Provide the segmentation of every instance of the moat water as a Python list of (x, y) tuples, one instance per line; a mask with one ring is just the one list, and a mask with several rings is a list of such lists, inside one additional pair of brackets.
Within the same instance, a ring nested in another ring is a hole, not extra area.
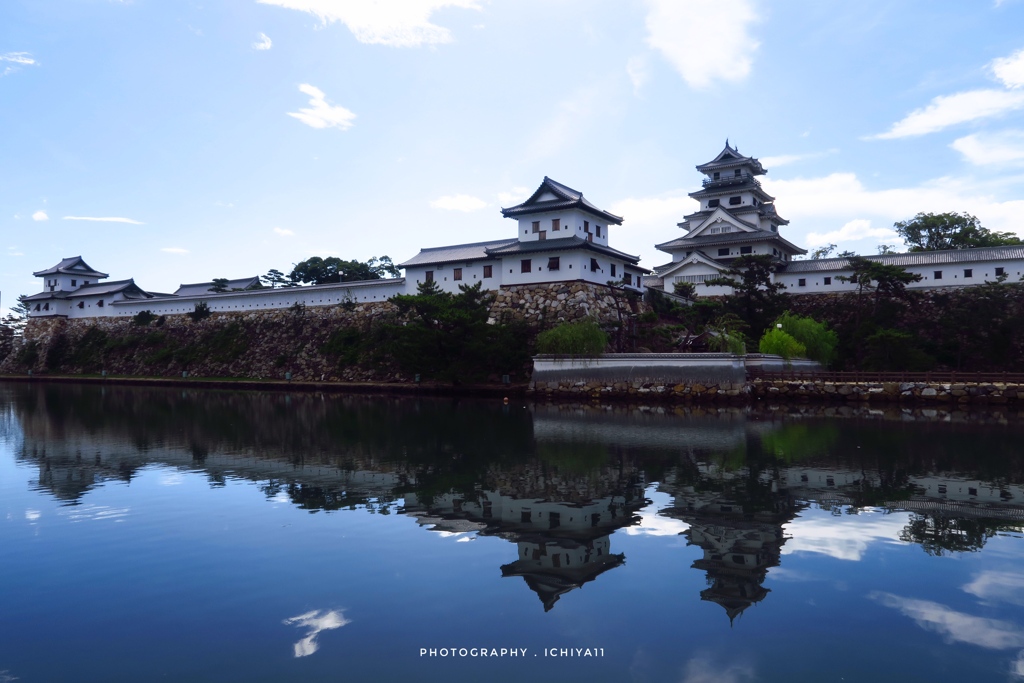
[(996, 412), (863, 411), (786, 408), (701, 410), (522, 404), (478, 399), (428, 400), (137, 389), (70, 385), (0, 384), (0, 682), (103, 681), (617, 681), (690, 683), (774, 681), (1024, 681), (1024, 419)]

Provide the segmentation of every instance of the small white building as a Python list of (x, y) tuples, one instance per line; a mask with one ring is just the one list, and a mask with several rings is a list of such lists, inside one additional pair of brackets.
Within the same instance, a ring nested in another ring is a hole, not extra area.
[(502, 216), (517, 220), (517, 235), (510, 239), (423, 249), (413, 258), (399, 265), (405, 272), (411, 294), (420, 283), (433, 281), (444, 291), (457, 292), (460, 285), (473, 285), (480, 281), (484, 289), (496, 289), (508, 286), (578, 281), (604, 285), (610, 282), (620, 283), (639, 292), (643, 275), (650, 272), (638, 265), (639, 257), (618, 251), (609, 246), (610, 225), (622, 225), (622, 218), (596, 207), (578, 191), (546, 177), (536, 191), (524, 203), (502, 210)]
[(96, 270), (84, 262), (80, 255), (64, 259), (53, 267), (33, 273), (36, 277), (45, 278), (44, 291), (26, 298), (25, 302), (29, 307), (29, 316), (34, 317), (94, 317), (114, 315), (112, 305), (120, 301), (151, 300), (155, 295), (145, 292), (135, 284), (133, 279), (102, 283), (109, 275)]

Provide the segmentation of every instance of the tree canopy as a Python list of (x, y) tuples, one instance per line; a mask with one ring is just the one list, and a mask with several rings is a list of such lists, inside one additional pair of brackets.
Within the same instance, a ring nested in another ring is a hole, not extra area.
[(333, 283), (374, 280), (400, 276), (400, 271), (388, 256), (373, 257), (366, 262), (354, 260), (348, 261), (335, 257), (322, 258), (314, 256), (295, 265), (288, 277), (291, 282), (316, 285)]
[(979, 219), (969, 214), (951, 212), (938, 214), (928, 213), (919, 213), (914, 217), (906, 221), (899, 221), (894, 224), (896, 231), (907, 244), (911, 252), (961, 249), (1022, 244), (1022, 240), (1013, 233), (991, 231), (981, 225)]
[(773, 281), (772, 273), (775, 267), (772, 257), (763, 255), (745, 255), (736, 259), (722, 277), (707, 280), (705, 284), (711, 286), (727, 286), (733, 288), (733, 295), (725, 300), (725, 312), (734, 314), (748, 326), (753, 338), (758, 339), (771, 322), (785, 309), (786, 293), (784, 284)]

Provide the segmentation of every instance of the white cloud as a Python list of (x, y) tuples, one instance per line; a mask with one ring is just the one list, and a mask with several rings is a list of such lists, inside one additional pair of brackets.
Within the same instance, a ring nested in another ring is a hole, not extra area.
[(750, 665), (737, 663), (733, 661), (722, 662), (713, 660), (706, 656), (700, 656), (689, 660), (686, 665), (682, 683), (742, 683), (750, 681), (755, 681), (757, 677), (754, 670)]
[(840, 229), (824, 233), (811, 232), (807, 235), (806, 246), (812, 247), (828, 245), (833, 243), (838, 244), (864, 239), (868, 237), (885, 240), (898, 239), (897, 233), (892, 228), (871, 228), (871, 221), (864, 219), (855, 219), (843, 225)]
[(856, 218), (874, 217), (889, 222), (908, 219), (920, 212), (966, 211), (979, 217), (988, 229), (1024, 233), (1018, 217), (1024, 212), (1024, 200), (999, 201), (994, 197), (992, 183), (947, 177), (930, 180), (915, 187), (868, 190), (854, 173), (834, 173), (825, 177), (787, 180), (762, 180), (765, 190), (776, 197), (780, 215), (793, 220), (793, 225), (807, 225), (810, 219), (834, 225), (841, 219), (844, 223)]
[(717, 80), (738, 81), (746, 77), (751, 69), (753, 55), (759, 44), (749, 33), (750, 25), (759, 19), (752, 0), (732, 0), (728, 3), (714, 0), (647, 0), (649, 11), (646, 18), (647, 44), (661, 53), (691, 87), (706, 88)]
[(838, 149), (833, 148), (822, 152), (816, 152), (801, 154), (795, 154), (781, 155), (761, 157), (760, 160), (766, 168), (775, 168), (811, 159), (819, 158), (831, 154), (838, 153)]
[(987, 570), (981, 572), (969, 583), (963, 586), (963, 590), (987, 602), (1003, 602), (1020, 606), (1024, 606), (1024, 575), (1013, 572), (1003, 572)]
[(262, 51), (271, 49), (272, 45), (272, 41), (266, 34), (262, 32), (258, 34), (259, 41), (252, 43), (252, 47), (253, 49)]
[(1014, 89), (1024, 87), (1024, 48), (1007, 57), (997, 58), (991, 64), (991, 69), (996, 78), (1008, 88)]
[(373, 2), (362, 0), (256, 0), (260, 3), (308, 12), (318, 17), (325, 25), (335, 21), (345, 24), (360, 43), (379, 44), (395, 47), (415, 47), (427, 44), (441, 44), (453, 42), (450, 30), (430, 22), (431, 15), (439, 9), (450, 7), (479, 10), (481, 5), (475, 0), (377, 0)]
[(507, 192), (499, 192), (497, 195), (500, 203), (505, 206), (509, 206), (514, 204), (518, 204), (528, 198), (531, 193), (530, 187), (513, 187), (511, 191)]
[(8, 52), (10, 53), (0, 54), (0, 62), (9, 62), (21, 65), (36, 65), (37, 63), (35, 59), (27, 52)]
[(993, 134), (973, 134), (955, 140), (950, 146), (964, 156), (965, 160), (974, 165), (984, 166), (1017, 165), (1024, 163), (1024, 131), (1011, 130)]
[(31, 509), (26, 509), (24, 515), (26, 520), (31, 521), (36, 521), (40, 518), (41, 514), (39, 510)]
[(957, 93), (952, 95), (935, 97), (928, 106), (914, 111), (893, 125), (889, 131), (870, 137), (874, 139), (892, 139), (924, 135), (942, 130), (953, 125), (995, 116), (1019, 109), (1024, 108), (1024, 92), (984, 89)]
[(352, 622), (346, 619), (341, 610), (334, 610), (328, 611), (314, 610), (295, 617), (284, 619), (283, 624), (308, 629), (306, 636), (294, 644), (294, 657), (298, 658), (314, 654), (320, 648), (316, 638), (320, 632), (340, 628)]
[(160, 249), (163, 252), (173, 254), (188, 254), (189, 250), (183, 248), (177, 247), (165, 247)]
[(785, 525), (786, 534), (791, 537), (783, 548), (782, 553), (808, 552), (824, 554), (837, 559), (849, 561), (860, 561), (869, 547), (877, 543), (898, 543), (899, 532), (906, 526), (909, 515), (901, 513), (884, 515), (880, 513), (864, 511), (859, 514), (837, 517), (812, 514), (795, 520)]
[(443, 196), (429, 202), (432, 208), (465, 212), (472, 212), (487, 207), (487, 203), (479, 198), (464, 194), (457, 194), (455, 195)]
[(644, 56), (634, 56), (627, 61), (626, 70), (633, 87), (634, 94), (638, 94), (640, 89), (650, 80), (650, 71), (647, 58)]
[(91, 221), (94, 222), (105, 222), (122, 223), (136, 225), (144, 225), (144, 223), (136, 220), (124, 217), (97, 217), (75, 216), (64, 216), (63, 220)]
[(310, 96), (310, 108), (301, 109), (297, 112), (289, 112), (288, 115), (293, 117), (305, 124), (314, 128), (321, 129), (336, 127), (344, 131), (352, 127), (356, 114), (341, 106), (332, 106), (327, 103), (323, 91), (309, 84), (303, 84), (298, 87), (301, 92)]
[(32, 214), (32, 219), (36, 221), (45, 221), (50, 220), (45, 210), (38, 210)]
[(601, 110), (606, 93), (598, 86), (581, 86), (573, 91), (554, 107), (554, 113), (532, 137), (526, 151), (526, 157), (533, 160), (549, 158), (559, 153), (567, 146), (586, 133), (591, 118)]
[(915, 621), (921, 628), (942, 634), (948, 642), (959, 642), (997, 650), (1024, 647), (1024, 632), (1015, 624), (1005, 621), (979, 617), (956, 611), (947, 606), (930, 601), (906, 598), (883, 592), (876, 592), (868, 596), (884, 605), (898, 610)]
[(283, 236), (294, 236), (294, 231), (290, 229), (276, 227), (272, 230), (277, 234)]

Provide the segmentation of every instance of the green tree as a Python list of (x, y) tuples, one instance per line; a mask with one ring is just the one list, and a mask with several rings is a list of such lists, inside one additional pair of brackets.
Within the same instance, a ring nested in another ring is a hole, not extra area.
[(838, 336), (836, 332), (830, 329), (826, 323), (817, 321), (809, 317), (803, 317), (787, 311), (775, 321), (776, 328), (788, 334), (805, 347), (806, 357), (816, 361), (827, 367), (834, 361), (838, 344)]
[(794, 357), (802, 357), (806, 356), (806, 347), (791, 335), (781, 329), (774, 328), (767, 330), (761, 338), (759, 344), (759, 352), (765, 354), (772, 354), (782, 356), (785, 360), (789, 360)]
[(275, 288), (282, 287), (290, 282), (283, 272), (276, 269), (270, 269), (267, 274), (261, 277), (262, 280), (273, 289)]
[(195, 322), (208, 318), (211, 314), (208, 304), (202, 301), (195, 304), (193, 311), (186, 313), (189, 318)]
[(952, 212), (939, 214), (927, 213), (919, 213), (914, 217), (906, 221), (899, 221), (894, 224), (896, 231), (907, 244), (912, 252), (922, 251), (947, 250), (1012, 245), (1024, 243), (1019, 237), (1009, 232), (994, 232), (984, 228), (976, 217), (969, 214)]
[(818, 260), (830, 258), (837, 247), (835, 243), (831, 243), (812, 250), (810, 254), (810, 260)]
[(673, 284), (673, 294), (687, 298), (694, 298), (696, 291), (696, 284), (679, 280)]
[(738, 258), (733, 262), (732, 267), (724, 272), (723, 276), (705, 281), (708, 286), (727, 286), (733, 288), (733, 294), (725, 300), (726, 313), (733, 313), (749, 326), (750, 332), (755, 339), (760, 337), (772, 320), (779, 316), (786, 307), (785, 284), (773, 281), (775, 263), (772, 257), (764, 255), (746, 255)]
[(550, 354), (568, 354), (586, 356), (597, 356), (603, 353), (608, 343), (608, 337), (593, 320), (580, 321), (561, 324), (553, 328), (540, 333), (537, 339), (537, 349), (539, 353)]
[(291, 282), (315, 285), (344, 282), (374, 280), (400, 276), (400, 271), (388, 256), (373, 257), (366, 262), (361, 262), (356, 260), (348, 261), (335, 257), (322, 258), (315, 256), (295, 265), (288, 277)]

